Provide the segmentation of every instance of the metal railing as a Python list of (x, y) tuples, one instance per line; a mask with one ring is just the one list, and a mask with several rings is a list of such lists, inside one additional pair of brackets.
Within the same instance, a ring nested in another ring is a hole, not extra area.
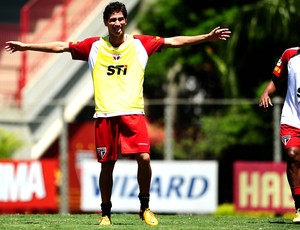
[[(87, 5), (86, 1), (77, 0), (31, 0), (23, 6), (20, 12), (20, 27), (16, 28), (12, 26), (13, 30), (4, 29), (0, 31), (3, 42), (4, 45), (6, 40), (20, 40), (24, 42), (37, 43), (59, 40), (66, 40), (89, 14), (102, 0), (90, 0)], [(1, 69), (7, 69), (11, 72), (6, 74), (5, 78), (11, 78), (10, 73), (18, 71), (17, 78), (14, 83), (10, 82), (8, 84), (14, 84), (14, 87), (5, 87), (8, 88), (13, 88), (9, 91), (1, 91), (1, 94), (12, 97), (17, 101), (14, 104), (22, 105), (22, 92), (25, 87), (36, 75), (39, 69), (41, 69), (54, 54), (41, 53), (37, 52), (22, 52), (20, 59), (15, 59), (16, 55), (11, 56), (11, 62), (13, 66), (6, 61), (4, 64), (1, 64)], [(7, 34), (12, 30), (13, 34)]]
[[(37, 32), (32, 35), (32, 31), (38, 22), (41, 18), (41, 16), (38, 12), (46, 8), (50, 8), (52, 9), (60, 2), (56, 1), (51, 4), (51, 1), (47, 1), (48, 5), (45, 5), (45, 1), (41, 0), (31, 0), (26, 4), (22, 7), (20, 15), (21, 21), (20, 25), (21, 31), (21, 40), (24, 42), (36, 43), (45, 41), (45, 39), (49, 39), (49, 41), (56, 40), (65, 40), (67, 32), (66, 13), (68, 7), (72, 0), (64, 0), (63, 5), (59, 9)], [(29, 80), (29, 76), (34, 76), (35, 72), (46, 62), (50, 55), (42, 53), (34, 53), (22, 52), (21, 67), (21, 71), (18, 83), (17, 101), (20, 106), (22, 98), (22, 91), (23, 89), (30, 79)]]

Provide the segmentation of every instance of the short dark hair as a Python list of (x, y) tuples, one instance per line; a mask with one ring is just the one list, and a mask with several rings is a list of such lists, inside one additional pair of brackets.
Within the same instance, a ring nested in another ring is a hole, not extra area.
[(125, 19), (127, 19), (127, 11), (126, 7), (123, 3), (116, 1), (117, 2), (112, 2), (107, 5), (103, 13), (103, 19), (104, 21), (108, 21), (109, 17), (114, 13), (122, 12)]

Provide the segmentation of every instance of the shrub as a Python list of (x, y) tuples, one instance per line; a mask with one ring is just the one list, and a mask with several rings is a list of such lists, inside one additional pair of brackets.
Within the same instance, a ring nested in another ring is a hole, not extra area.
[(14, 134), (9, 132), (4, 129), (0, 128), (0, 159), (4, 159), (11, 158), (13, 153), (23, 145), (23, 141), (18, 137)]

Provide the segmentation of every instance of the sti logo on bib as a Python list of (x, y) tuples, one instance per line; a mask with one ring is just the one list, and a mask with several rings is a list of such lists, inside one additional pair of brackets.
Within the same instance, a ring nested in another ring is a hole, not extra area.
[(109, 64), (108, 69), (107, 75), (114, 75), (116, 73), (118, 75), (126, 75), (127, 71), (127, 65), (110, 65)]

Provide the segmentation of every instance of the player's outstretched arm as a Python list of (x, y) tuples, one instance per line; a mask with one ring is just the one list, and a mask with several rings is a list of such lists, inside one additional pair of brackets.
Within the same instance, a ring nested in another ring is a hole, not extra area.
[(209, 33), (208, 34), (207, 40), (211, 42), (213, 42), (221, 40), (228, 40), (226, 39), (230, 38), (231, 31), (227, 28), (222, 28), (219, 26), (215, 28)]
[(173, 47), (173, 48), (177, 48), (185, 46), (194, 45), (205, 42), (215, 42), (221, 40), (226, 40), (231, 37), (230, 36), (231, 32), (228, 28), (222, 28), (218, 26), (208, 33), (206, 34), (197, 35), (193, 36), (177, 36), (173, 37), (165, 38), (165, 41), (164, 48)]
[(63, 42), (59, 41), (46, 43), (25, 43), (17, 41), (7, 41), (6, 43), (5, 50), (8, 52), (13, 53), (17, 51), (38, 51), (43, 52), (56, 53), (69, 52), (69, 46), (67, 42)]

